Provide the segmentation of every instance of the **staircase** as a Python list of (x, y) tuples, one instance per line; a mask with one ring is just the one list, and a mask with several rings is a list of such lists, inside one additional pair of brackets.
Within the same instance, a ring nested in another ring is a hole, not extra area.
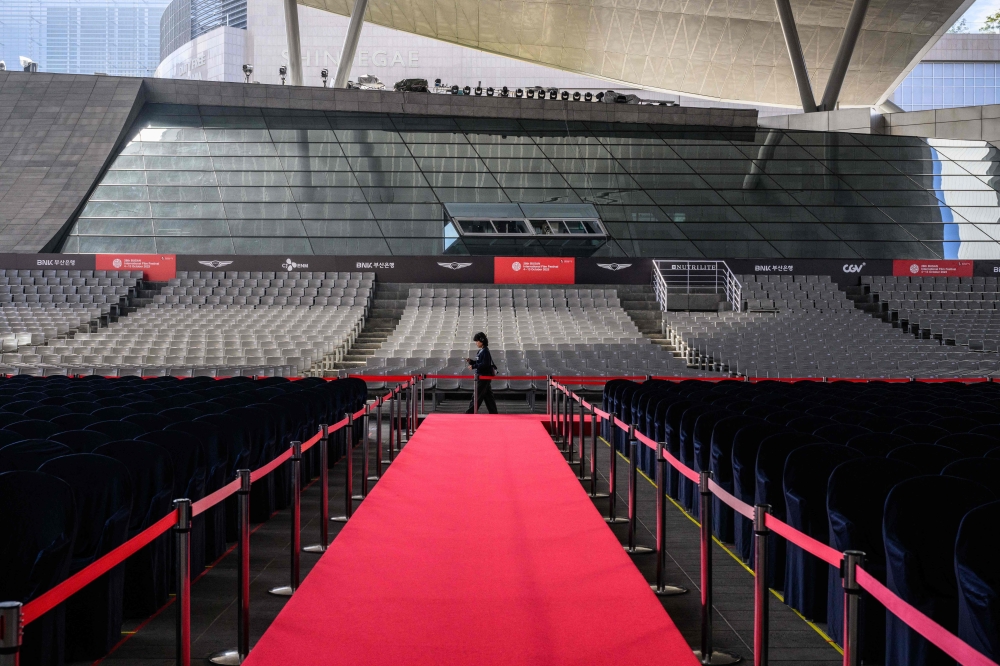
[(668, 340), (663, 336), (662, 327), (662, 312), (652, 285), (607, 285), (617, 290), (622, 307), (632, 320), (643, 335), (667, 351), (673, 353), (674, 351)]
[(375, 282), (372, 305), (362, 330), (341, 361), (335, 362), (334, 367), (339, 370), (356, 368), (365, 366), (367, 359), (374, 355), (395, 329), (403, 314), (409, 289), (411, 285), (407, 284)]

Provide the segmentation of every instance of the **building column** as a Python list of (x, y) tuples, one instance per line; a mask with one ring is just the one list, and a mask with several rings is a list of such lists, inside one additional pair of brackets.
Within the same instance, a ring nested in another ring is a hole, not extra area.
[(845, 30), (820, 106), (820, 110), (831, 111), (835, 109), (838, 101), (840, 92), (859, 36), (870, 0), (854, 0)]
[(348, 31), (345, 40), (334, 84), (334, 88), (346, 88), (350, 74), (361, 32), (367, 7), (367, 0), (355, 0)]
[(775, 0), (781, 27), (791, 63), (797, 87), (800, 95), (803, 111), (807, 113), (816, 111), (817, 109), (810, 82), (802, 48), (789, 0)]
[(284, 0), (284, 12), (289, 62), (289, 69), (291, 85), (298, 86), (303, 86), (302, 54), (298, 14), (296, 0)]

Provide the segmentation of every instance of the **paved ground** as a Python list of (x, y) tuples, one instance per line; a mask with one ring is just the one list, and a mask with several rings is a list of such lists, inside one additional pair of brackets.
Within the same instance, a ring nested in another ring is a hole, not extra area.
[[(192, 585), (192, 656), (200, 661), (214, 652), (236, 646), (236, 558), (230, 553)], [(734, 652), (748, 660), (752, 655), (753, 575), (717, 544), (713, 549), (714, 583), (714, 646), (718, 649)], [(267, 589), (288, 583), (289, 512), (285, 509), (255, 528), (251, 541), (251, 643), (255, 642), (284, 605), (285, 599), (268, 594)], [(694, 649), (700, 642), (699, 561), (699, 529), (692, 519), (672, 503), (668, 505), (667, 521), (668, 582), (689, 588), (690, 594), (662, 599), (663, 605)], [(771, 663), (808, 663), (820, 666), (834, 666), (842, 662), (838, 653), (823, 636), (776, 598), (771, 598)], [(174, 663), (174, 606), (170, 604), (150, 620), (127, 622), (122, 644), (103, 661), (122, 666), (160, 666)], [(653, 546), (655, 538), (655, 486), (640, 476), (638, 491), (638, 543)], [(319, 487), (315, 482), (304, 490), (302, 498), (302, 540), (304, 544), (318, 541)], [(343, 464), (338, 464), (330, 472), (331, 514), (342, 513), (344, 504)], [(618, 513), (627, 515), (627, 460), (618, 458)], [(610, 447), (601, 442), (598, 449), (599, 490), (606, 491)], [(633, 561), (652, 583), (655, 579), (655, 555), (634, 555)], [(528, 413), (527, 400), (498, 400), (499, 413)], [(465, 411), (468, 400), (445, 399), (437, 409), (451, 413)], [(301, 560), (303, 578), (308, 573), (319, 556), (303, 552)], [(360, 448), (354, 451), (355, 491), (360, 489)], [(627, 539), (627, 524), (610, 527), (624, 544)], [(594, 499), (596, 508), (606, 514), (608, 499)], [(341, 524), (330, 523), (330, 538), (335, 538)], [(544, 398), (538, 402), (536, 411), (545, 411)], [(623, 631), (628, 629), (623, 618), (608, 618), (622, 623)]]

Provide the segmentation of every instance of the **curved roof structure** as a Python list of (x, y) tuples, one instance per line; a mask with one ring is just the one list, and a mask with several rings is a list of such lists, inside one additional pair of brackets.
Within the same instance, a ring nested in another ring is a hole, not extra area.
[[(543, 0), (535, 2), (510, 0), (369, 0), (367, 22), (565, 70), (661, 90), (737, 102), (799, 106), (798, 95), (774, 0)], [(841, 105), (872, 106), (886, 98), (925, 52), (973, 0), (871, 0), (840, 97)], [(819, 96), (828, 78), (853, 4), (848, 0), (792, 0), (792, 7), (814, 90)], [(348, 16), (353, 3), (349, 0), (298, 0), (300, 4)]]

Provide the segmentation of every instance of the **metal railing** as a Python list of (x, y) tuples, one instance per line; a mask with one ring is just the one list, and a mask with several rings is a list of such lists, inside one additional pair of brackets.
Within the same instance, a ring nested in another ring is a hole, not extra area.
[(723, 294), (736, 313), (742, 311), (742, 284), (724, 261), (666, 260), (654, 260), (653, 286), (662, 311), (669, 311), (668, 294)]

